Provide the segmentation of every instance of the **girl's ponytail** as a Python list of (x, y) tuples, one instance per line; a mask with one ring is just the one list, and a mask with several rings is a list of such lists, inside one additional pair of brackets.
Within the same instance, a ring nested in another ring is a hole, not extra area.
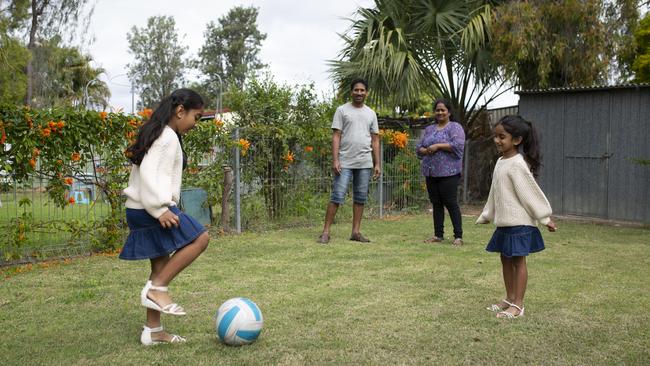
[(530, 168), (531, 172), (536, 179), (539, 173), (539, 169), (541, 166), (541, 160), (542, 158), (540, 149), (539, 138), (536, 129), (532, 123), (528, 121), (524, 120), (528, 128), (528, 132), (527, 137), (524, 138), (522, 143), (523, 147), (523, 152), (524, 157)]

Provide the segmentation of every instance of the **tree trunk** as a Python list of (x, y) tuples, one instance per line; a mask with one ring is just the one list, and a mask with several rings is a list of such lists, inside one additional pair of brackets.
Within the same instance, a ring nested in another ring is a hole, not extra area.
[(26, 66), (27, 84), (27, 89), (25, 99), (25, 105), (30, 106), (32, 101), (33, 93), (33, 51), (36, 46), (36, 35), (39, 25), (39, 21), (44, 9), (49, 2), (49, 0), (42, 2), (40, 9), (39, 9), (37, 0), (32, 0), (31, 3), (32, 12), (31, 27), (29, 35), (28, 49), (30, 56)]

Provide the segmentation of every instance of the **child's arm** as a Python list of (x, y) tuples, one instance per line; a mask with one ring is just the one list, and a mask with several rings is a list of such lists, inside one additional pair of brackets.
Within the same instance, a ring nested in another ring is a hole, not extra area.
[(557, 231), (557, 227), (553, 221), (551, 219), (546, 225), (549, 231), (549, 232), (553, 232)]
[(167, 134), (163, 133), (152, 145), (140, 164), (140, 195), (143, 206), (150, 215), (157, 219), (168, 211), (168, 207), (172, 204), (172, 166), (178, 152), (178, 142), (173, 140), (177, 137), (173, 134)]
[(494, 220), (494, 204), (495, 206), (493, 195), (493, 186), (491, 186), (487, 202), (486, 203), (482, 212), (478, 218), (475, 224), (487, 224)]
[(513, 183), (517, 198), (529, 215), (550, 228), (552, 209), (549, 202), (526, 165), (522, 161), (522, 164), (515, 164), (512, 169), (508, 174)]

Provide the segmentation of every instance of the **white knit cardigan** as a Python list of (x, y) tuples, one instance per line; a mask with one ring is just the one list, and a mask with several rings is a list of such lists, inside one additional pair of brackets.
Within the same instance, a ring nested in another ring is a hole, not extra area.
[(174, 130), (166, 126), (160, 136), (154, 142), (144, 157), (140, 165), (133, 164), (129, 180), (128, 187), (124, 189), (123, 193), (127, 198), (125, 207), (135, 209), (145, 209), (153, 218), (158, 218), (172, 206), (177, 205), (179, 201), (182, 177), (182, 168), (183, 160), (180, 142)]
[(497, 227), (503, 227), (524, 225), (537, 226), (538, 222), (545, 225), (549, 222), (552, 211), (551, 207), (546, 197), (538, 185), (522, 155), (518, 154), (510, 158), (499, 158), (495, 167), (488, 199), (481, 214), (476, 222), (480, 224), (489, 222), (493, 222)]

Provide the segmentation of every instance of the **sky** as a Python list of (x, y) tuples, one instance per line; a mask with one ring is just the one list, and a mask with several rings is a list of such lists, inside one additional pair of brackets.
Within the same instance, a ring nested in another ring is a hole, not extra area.
[[(127, 63), (134, 61), (128, 50), (127, 34), (133, 26), (143, 28), (150, 16), (174, 16), (179, 37), (189, 49), (184, 56), (196, 56), (204, 41), (204, 33), (208, 23), (219, 19), (235, 6), (256, 6), (259, 11), (257, 24), (260, 31), (268, 35), (262, 44), (259, 56), (262, 62), (268, 65), (271, 73), (277, 81), (291, 85), (313, 82), (320, 95), (331, 95), (334, 87), (328, 71), (327, 61), (336, 59), (343, 45), (339, 35), (349, 28), (349, 19), (359, 7), (373, 7), (374, 0), (251, 0), (247, 1), (227, 0), (206, 1), (194, 0), (175, 1), (165, 0), (152, 1), (138, 0), (98, 0), (88, 31), (95, 40), (87, 48), (94, 61), (92, 66), (105, 68), (106, 72), (99, 77), (106, 82), (112, 93), (110, 104), (112, 108), (121, 108), (131, 113), (132, 101), (130, 82), (127, 76)], [(490, 107), (517, 105), (518, 97), (511, 92), (491, 103)]]

